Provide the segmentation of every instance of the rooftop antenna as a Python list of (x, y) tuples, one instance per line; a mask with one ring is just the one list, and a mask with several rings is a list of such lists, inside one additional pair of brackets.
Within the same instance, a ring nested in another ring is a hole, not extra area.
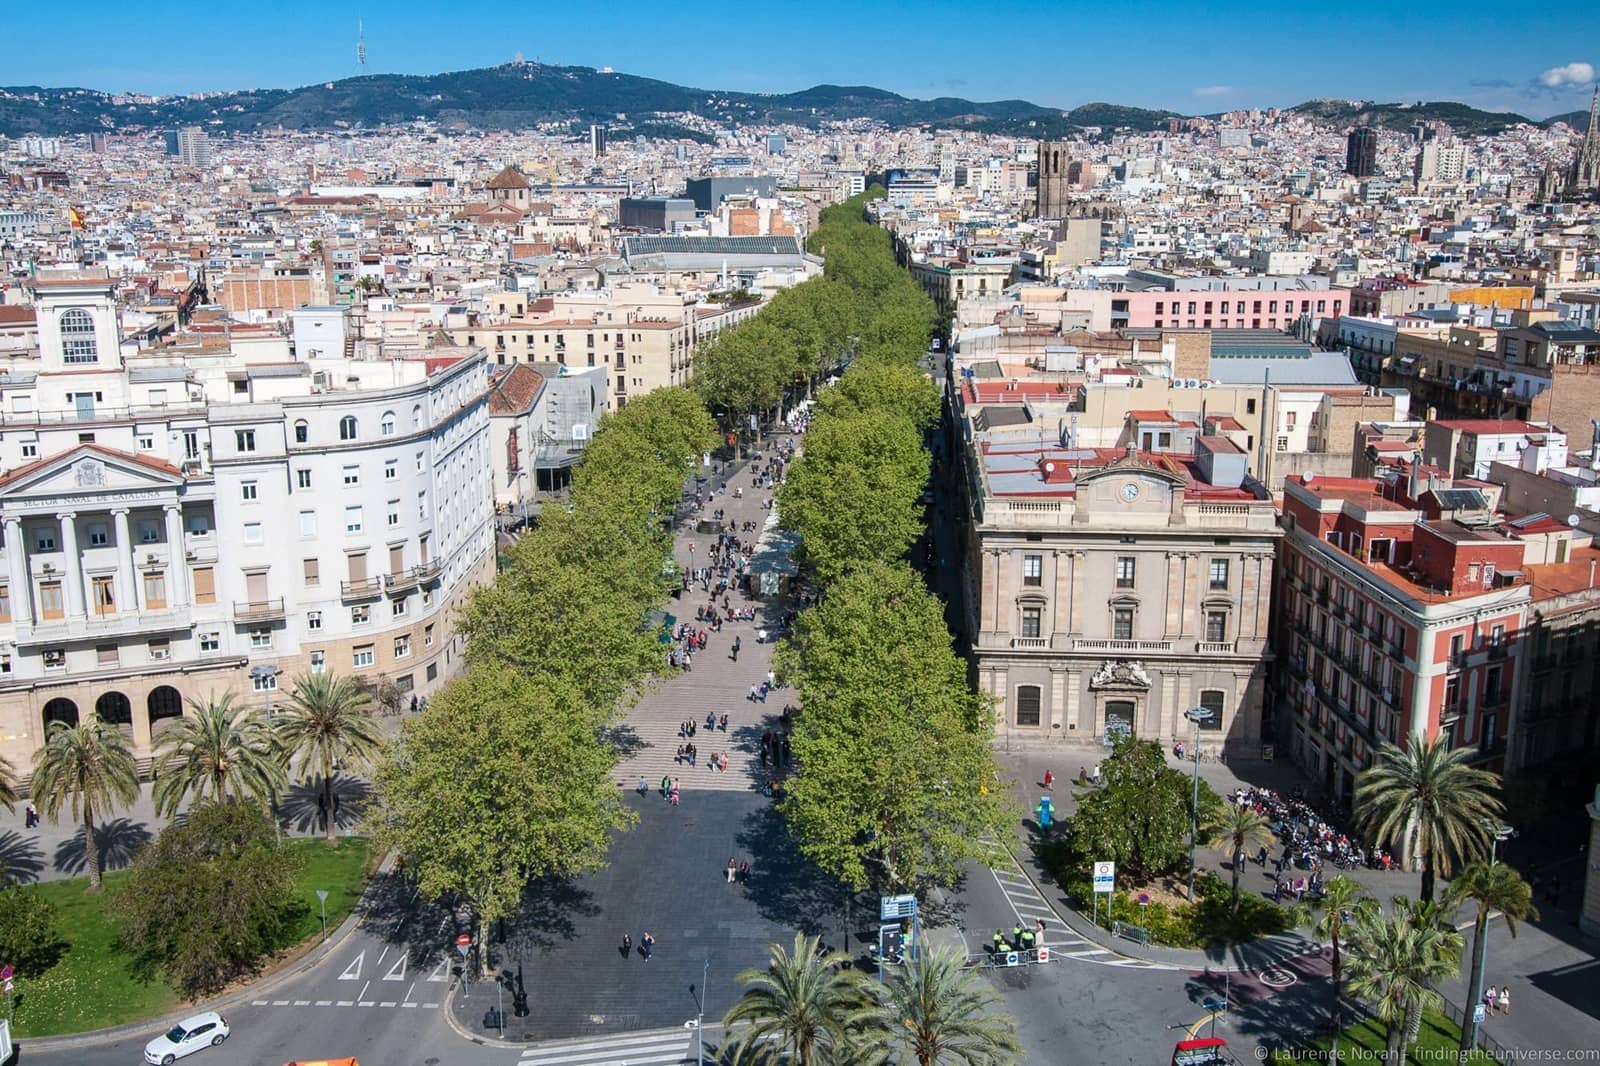
[(358, 18), (358, 39), (356, 47), (356, 55), (361, 73), (364, 74), (366, 62), (366, 50), (364, 42), (364, 23), (362, 19)]

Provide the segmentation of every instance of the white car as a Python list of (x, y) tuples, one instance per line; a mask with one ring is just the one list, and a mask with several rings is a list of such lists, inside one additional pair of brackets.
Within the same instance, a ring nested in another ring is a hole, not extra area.
[(166, 1033), (149, 1042), (144, 1049), (144, 1062), (158, 1066), (168, 1066), (177, 1060), (209, 1046), (221, 1045), (232, 1032), (225, 1019), (217, 1012), (205, 1012), (183, 1020)]

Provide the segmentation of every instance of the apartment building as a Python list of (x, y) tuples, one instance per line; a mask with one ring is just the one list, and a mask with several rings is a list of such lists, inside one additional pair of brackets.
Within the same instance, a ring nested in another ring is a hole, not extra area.
[(187, 702), (232, 691), (268, 700), (297, 673), (328, 670), (393, 683), (403, 697), (435, 689), (462, 661), (453, 615), (473, 586), (493, 578), (493, 515), (484, 353), (466, 348), (383, 352), (378, 359), (255, 357), (229, 348), (157, 349), (121, 357), (114, 285), (102, 272), (44, 273), (31, 284), (42, 342), (37, 360), (13, 360), (0, 377), (5, 429), (0, 455), (0, 526), (4, 531), (0, 587), (0, 754), (24, 767), (50, 721), (75, 722), (91, 714), (125, 729), (139, 757), (148, 757), (163, 723), (184, 713)]
[(969, 512), (962, 562), (968, 612), (964, 625), (981, 689), (995, 698), (996, 737), (1007, 746), (1102, 745), (1129, 734), (1159, 740), (1191, 739), (1185, 710), (1199, 705), (1215, 712), (1199, 738), (1203, 750), (1258, 756), (1268, 661), (1268, 614), (1276, 545), (1281, 536), (1270, 495), (1246, 475), (1244, 453), (1223, 437), (1197, 435), (1191, 454), (1156, 454), (1130, 445), (1124, 449), (1086, 448), (990, 437), (988, 407), (970, 412), (962, 478)]

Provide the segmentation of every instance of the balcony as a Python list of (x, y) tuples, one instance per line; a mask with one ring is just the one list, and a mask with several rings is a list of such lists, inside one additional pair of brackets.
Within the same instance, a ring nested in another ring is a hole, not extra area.
[(412, 572), (416, 574), (419, 582), (424, 583), (432, 583), (439, 578), (441, 571), (441, 563), (437, 560), (430, 560), (412, 568)]
[(391, 594), (409, 590), (415, 587), (421, 582), (417, 572), (418, 568), (415, 567), (389, 573), (383, 581)]
[(1405, 661), (1405, 650), (1403, 644), (1396, 643), (1389, 645), (1386, 649), (1387, 653), (1395, 660), (1401, 662)]
[(362, 579), (341, 582), (341, 600), (347, 603), (375, 599), (382, 593), (383, 583), (381, 576)]
[(146, 610), (135, 610), (36, 620), (32, 625), (16, 624), (14, 640), (19, 647), (37, 645), (53, 645), (68, 641), (98, 638), (111, 639), (158, 633), (175, 632), (188, 629), (192, 622), (191, 609), (187, 606)]
[(1219, 655), (1233, 655), (1235, 650), (1235, 643), (1230, 641), (1198, 641), (1196, 647), (1196, 653), (1202, 655), (1212, 654)]
[(250, 623), (283, 621), (286, 615), (284, 598), (278, 597), (260, 601), (234, 601), (233, 605), (234, 621), (240, 623)]
[(1072, 640), (1072, 651), (1124, 652), (1172, 652), (1175, 642), (1162, 640), (1104, 639), (1079, 639)]
[(1011, 647), (1015, 649), (1045, 649), (1049, 643), (1047, 638), (1029, 637), (1017, 637), (1010, 640)]

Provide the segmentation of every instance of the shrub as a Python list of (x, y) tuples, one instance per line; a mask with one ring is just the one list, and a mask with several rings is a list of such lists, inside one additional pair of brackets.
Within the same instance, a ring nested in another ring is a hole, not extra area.
[(43, 972), (56, 963), (66, 946), (56, 927), (56, 914), (54, 906), (36, 891), (15, 885), (10, 885), (0, 890), (0, 964), (11, 964), (21, 976), (33, 976)]

